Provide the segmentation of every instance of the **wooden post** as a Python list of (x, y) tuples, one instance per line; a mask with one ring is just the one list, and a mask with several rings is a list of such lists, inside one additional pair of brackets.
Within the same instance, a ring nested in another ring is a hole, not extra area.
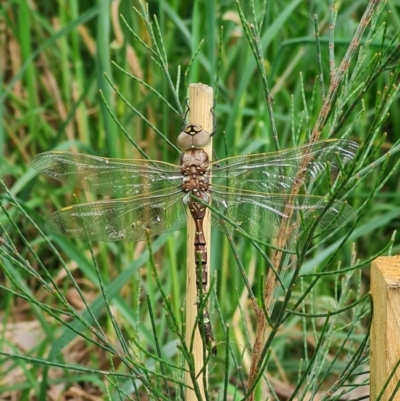
[[(392, 257), (380, 257), (373, 261), (371, 268), (371, 292), (373, 303), (373, 313), (371, 333), (370, 362), (370, 378), (371, 382), (370, 389), (370, 400), (375, 401), (392, 371), (400, 359), (400, 256), (394, 256)], [(398, 368), (390, 381), (383, 396), (380, 400), (385, 401), (389, 399), (400, 379), (400, 368)], [(392, 399), (392, 401), (400, 401), (400, 389)]]
[[(193, 356), (197, 374), (203, 366), (203, 343), (196, 323), (197, 311), (196, 301), (197, 297), (196, 277), (197, 267), (197, 261), (195, 260), (194, 243), (195, 227), (193, 219), (188, 210), (187, 219), (187, 282), (186, 305), (186, 343), (190, 346), (192, 332), (194, 327), (195, 333), (193, 347)], [(213, 92), (212, 88), (200, 83), (189, 85), (189, 123), (201, 125), (207, 132), (211, 133), (213, 129), (213, 117), (211, 112), (213, 105)], [(210, 241), (211, 235), (210, 212), (208, 209), (203, 224), (203, 229), (206, 240), (208, 257), (207, 262), (209, 268), (207, 273), (210, 273)], [(205, 396), (203, 374), (207, 375), (207, 370), (205, 369), (202, 375), (198, 376), (197, 382), (200, 388), (203, 400)], [(185, 401), (198, 400), (193, 390), (186, 389)], [(209, 160), (212, 160), (212, 143), (203, 150), (209, 155)], [(185, 377), (185, 383), (193, 388), (193, 386), (190, 375), (186, 372)]]

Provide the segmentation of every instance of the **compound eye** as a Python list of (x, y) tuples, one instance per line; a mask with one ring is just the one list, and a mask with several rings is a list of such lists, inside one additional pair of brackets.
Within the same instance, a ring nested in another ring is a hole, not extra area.
[(202, 148), (210, 144), (211, 138), (210, 134), (206, 131), (202, 129), (202, 126), (195, 124), (188, 124), (184, 129), (179, 135), (177, 139), (177, 144), (179, 148), (184, 150), (192, 148)]
[(191, 135), (184, 131), (182, 131), (178, 136), (177, 140), (177, 144), (180, 149), (184, 150), (192, 148), (193, 144), (193, 138)]
[(210, 134), (206, 131), (204, 130), (202, 130), (196, 134), (193, 138), (193, 145), (197, 148), (201, 148), (205, 147), (210, 144), (211, 138)]

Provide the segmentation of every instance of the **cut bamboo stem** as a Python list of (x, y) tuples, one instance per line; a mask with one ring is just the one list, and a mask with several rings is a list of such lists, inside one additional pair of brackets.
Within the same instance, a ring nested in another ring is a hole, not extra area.
[[(195, 258), (194, 244), (195, 228), (194, 221), (188, 209), (187, 216), (187, 282), (186, 305), (186, 343), (190, 346), (192, 339), (192, 334), (194, 329), (194, 339), (192, 351), (196, 371), (196, 375), (203, 367), (203, 344), (196, 321), (198, 311), (196, 306), (197, 296), (196, 276), (197, 270), (197, 262)], [(213, 129), (213, 118), (212, 114), (213, 100), (213, 92), (212, 88), (200, 83), (189, 85), (189, 124), (200, 124), (207, 132), (211, 133)], [(206, 239), (207, 249), (207, 255), (208, 275), (210, 276), (210, 241), (211, 235), (210, 212), (208, 209), (203, 224), (203, 231)], [(197, 381), (203, 400), (205, 396), (204, 381), (204, 374), (207, 380), (207, 369), (204, 369), (201, 375), (198, 375)], [(186, 392), (185, 401), (198, 400), (193, 390), (186, 388)], [(209, 160), (212, 160), (212, 140), (210, 145), (203, 149), (209, 155)], [(190, 376), (187, 372), (185, 375), (185, 382), (188, 386), (194, 387)], [(211, 277), (207, 277), (209, 282)]]
[(390, 398), (400, 380), (400, 368), (395, 366), (400, 362), (400, 256), (394, 256), (392, 257), (381, 257), (374, 260), (371, 266), (371, 292), (373, 303), (373, 313), (370, 342), (371, 340), (370, 355), (370, 383), (370, 400), (375, 401), (383, 388), (394, 369), (396, 369), (380, 401), (386, 401), (390, 399), (394, 401), (400, 401), (400, 390), (391, 398)]

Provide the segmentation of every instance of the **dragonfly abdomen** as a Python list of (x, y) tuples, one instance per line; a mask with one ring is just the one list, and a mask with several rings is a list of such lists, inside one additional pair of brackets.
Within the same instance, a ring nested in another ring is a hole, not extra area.
[[(208, 285), (207, 245), (205, 236), (203, 230), (203, 222), (206, 212), (206, 205), (195, 199), (197, 198), (206, 204), (210, 203), (209, 184), (208, 156), (202, 149), (191, 149), (184, 152), (181, 157), (181, 170), (183, 177), (181, 190), (188, 194), (187, 205), (195, 224), (195, 228), (194, 255), (197, 268), (196, 273), (197, 299), (196, 301), (198, 313), (198, 324), (200, 332), (205, 338), (206, 342), (211, 348), (212, 353), (216, 355), (216, 347), (206, 302), (202, 302)], [(191, 194), (195, 196), (190, 197)]]
[[(197, 268), (196, 273), (197, 297), (196, 302), (198, 310), (198, 324), (200, 332), (205, 338), (207, 343), (211, 348), (212, 353), (215, 355), (217, 354), (215, 339), (213, 333), (207, 305), (207, 303), (202, 301), (205, 296), (205, 290), (208, 286), (207, 248), (205, 236), (203, 230), (203, 223), (205, 211), (205, 206), (195, 201), (191, 201), (188, 203), (189, 209), (195, 222), (195, 238), (194, 247), (195, 259)], [(196, 209), (200, 209), (199, 214), (204, 216), (200, 218), (193, 217), (193, 213), (196, 214)]]

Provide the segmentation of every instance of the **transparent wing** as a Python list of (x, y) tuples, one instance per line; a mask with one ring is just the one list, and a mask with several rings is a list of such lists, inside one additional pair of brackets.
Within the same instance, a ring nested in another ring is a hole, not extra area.
[[(317, 177), (321, 172), (326, 171), (328, 164), (331, 170), (338, 170), (341, 164), (349, 162), (354, 156), (358, 147), (357, 143), (344, 139), (330, 139), (278, 152), (248, 155), (224, 159), (212, 163), (212, 184), (222, 185), (234, 189), (262, 192), (278, 192), (282, 190), (289, 190), (293, 184), (307, 182)], [(306, 165), (302, 166), (304, 155), (309, 155), (310, 159)], [(300, 166), (305, 173), (301, 179), (297, 176)]]
[(151, 194), (151, 196), (140, 196), (117, 200), (95, 202), (70, 206), (55, 212), (46, 222), (46, 228), (50, 231), (73, 238), (87, 240), (87, 239), (107, 242), (124, 241), (140, 241), (146, 239), (146, 230), (148, 230), (151, 237), (162, 233), (174, 231), (183, 228), (186, 224), (186, 208), (182, 200), (184, 194), (179, 191), (172, 194)]
[[(239, 192), (228, 189), (224, 190), (213, 188), (212, 205), (216, 207), (221, 214), (227, 217), (252, 237), (258, 240), (265, 241), (269, 238), (276, 238), (283, 222), (288, 221), (286, 227), (292, 235), (309, 226), (313, 222), (318, 219), (317, 232), (334, 229), (356, 218), (356, 212), (344, 201), (335, 201), (321, 217), (321, 213), (327, 206), (327, 201), (325, 197), (305, 195), (263, 194), (243, 191)], [(214, 222), (221, 231), (226, 231), (221, 221), (221, 217), (214, 213)], [(228, 234), (235, 234), (235, 228), (230, 224), (226, 223)]]
[(168, 163), (144, 160), (110, 159), (77, 153), (53, 151), (39, 154), (31, 162), (32, 167), (41, 173), (75, 187), (81, 188), (89, 192), (116, 197), (127, 197), (169, 188), (174, 192), (181, 182), (182, 178), (179, 167)]

